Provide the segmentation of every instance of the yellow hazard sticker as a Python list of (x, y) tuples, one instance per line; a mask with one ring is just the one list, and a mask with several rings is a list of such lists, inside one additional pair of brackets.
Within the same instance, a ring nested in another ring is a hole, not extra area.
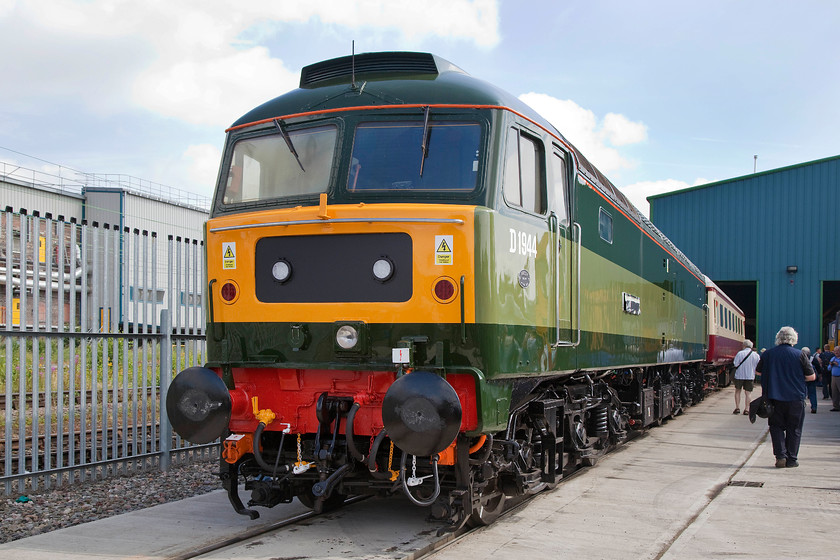
[(439, 235), (435, 237), (435, 265), (453, 265), (453, 235)]
[(230, 270), (236, 269), (236, 242), (224, 242), (223, 245), (223, 254), (222, 258), (223, 264), (223, 269)]

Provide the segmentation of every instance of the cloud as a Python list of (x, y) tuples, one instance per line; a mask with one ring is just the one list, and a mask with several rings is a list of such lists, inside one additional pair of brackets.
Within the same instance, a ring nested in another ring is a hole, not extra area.
[(623, 115), (614, 113), (607, 113), (604, 118), (602, 132), (607, 139), (615, 146), (620, 146), (642, 142), (647, 139), (647, 127), (642, 123), (632, 122)]
[(199, 125), (226, 127), (248, 110), (298, 86), (298, 75), (285, 68), (282, 61), (271, 57), (265, 47), (256, 47), (247, 50), (230, 52), (225, 55), (211, 58), (184, 58), (178, 62), (160, 60), (138, 76), (132, 92), (134, 101), (147, 109), (162, 115)]
[(316, 19), (323, 23), (357, 29), (379, 30), (390, 28), (399, 32), (404, 38), (414, 43), (434, 37), (470, 41), (481, 47), (491, 48), (500, 42), (499, 25), (499, 0), (428, 0), (421, 2), (410, 0), (357, 0), (350, 2), (343, 0), (322, 0), (318, 2), (266, 2), (262, 14), (274, 13), (272, 20), (301, 23)]
[[(14, 60), (4, 61), (4, 74), (24, 79), (30, 94), (47, 98), (58, 95), (73, 98), (97, 112), (118, 112), (135, 106), (171, 118), (198, 125), (227, 126), (247, 110), (297, 86), (298, 69), (289, 69), (263, 45), (244, 38), (254, 29), (267, 27), (280, 34), (283, 24), (315, 22), (363, 31), (370, 37), (396, 32), (404, 41), (415, 43), (435, 37), (469, 42), (488, 49), (500, 41), (498, 0), (431, 0), (427, 2), (384, 0), (324, 0), (317, 2), (256, 0), (234, 4), (220, 0), (147, 0), (139, 3), (132, 0), (91, 1), (77, 0), (0, 0), (0, 22), (15, 38), (0, 39), (0, 51), (16, 52)], [(38, 105), (23, 92), (14, 99), (17, 103)]]
[(545, 94), (530, 92), (518, 97), (547, 119), (601, 171), (608, 176), (621, 169), (633, 167), (633, 162), (622, 155), (614, 146), (624, 146), (645, 141), (647, 137), (647, 126), (640, 122), (633, 122), (621, 114), (607, 113), (600, 123), (593, 111), (582, 108), (572, 100), (561, 100)]
[(221, 150), (215, 146), (207, 144), (189, 146), (181, 156), (181, 162), (186, 169), (188, 176), (186, 181), (191, 184), (200, 185), (205, 185), (201, 192), (206, 196), (211, 197), (215, 187), (221, 156)]

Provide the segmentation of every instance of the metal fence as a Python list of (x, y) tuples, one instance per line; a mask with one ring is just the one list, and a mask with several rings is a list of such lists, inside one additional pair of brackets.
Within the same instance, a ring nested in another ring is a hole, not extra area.
[[(217, 458), (219, 445), (194, 446), (173, 435), (164, 410), (166, 391), (174, 373), (192, 365), (201, 365), (205, 358), (202, 244), (170, 238), (161, 243), (156, 233), (59, 221), (3, 211), (0, 215), (0, 328), (4, 341), (0, 348), (0, 481), (7, 494), (149, 468), (167, 469), (172, 461)], [(158, 268), (165, 267), (165, 274), (158, 275)], [(168, 279), (159, 287), (158, 277)]]

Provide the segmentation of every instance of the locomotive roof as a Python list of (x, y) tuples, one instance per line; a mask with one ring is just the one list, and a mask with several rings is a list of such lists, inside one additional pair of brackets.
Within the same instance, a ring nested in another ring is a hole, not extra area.
[(232, 128), (281, 116), (315, 111), (366, 106), (376, 106), (454, 104), (485, 106), (506, 106), (519, 112), (562, 137), (553, 126), (531, 108), (509, 93), (489, 83), (472, 76), (445, 59), (428, 53), (402, 52), (376, 52), (342, 57), (316, 63), (302, 68), (300, 86), (253, 109), (233, 123)]
[(287, 115), (355, 107), (414, 105), (462, 105), (506, 107), (520, 113), (563, 141), (572, 151), (577, 163), (578, 171), (640, 226), (661, 239), (683, 263), (699, 277), (701, 273), (635, 206), (550, 123), (530, 107), (511, 94), (487, 82), (471, 76), (451, 62), (430, 53), (408, 52), (376, 52), (348, 56), (322, 61), (303, 68), (298, 88), (277, 97), (251, 110), (232, 124), (229, 130)]

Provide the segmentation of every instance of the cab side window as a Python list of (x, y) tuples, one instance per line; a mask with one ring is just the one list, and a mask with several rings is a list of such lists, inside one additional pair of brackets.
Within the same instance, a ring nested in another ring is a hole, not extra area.
[(601, 239), (611, 244), (613, 241), (613, 220), (611, 215), (602, 207), (599, 210), (599, 234)]
[(545, 183), (543, 170), (544, 166), (544, 160), (541, 141), (523, 134), (516, 127), (509, 130), (506, 146), (504, 183), (503, 190), (506, 201), (513, 206), (517, 206), (529, 212), (544, 214), (546, 210)]
[(555, 152), (551, 159), (552, 163), (552, 176), (554, 203), (554, 210), (561, 225), (569, 225), (569, 208), (567, 192), (567, 169), (565, 157), (562, 153)]

